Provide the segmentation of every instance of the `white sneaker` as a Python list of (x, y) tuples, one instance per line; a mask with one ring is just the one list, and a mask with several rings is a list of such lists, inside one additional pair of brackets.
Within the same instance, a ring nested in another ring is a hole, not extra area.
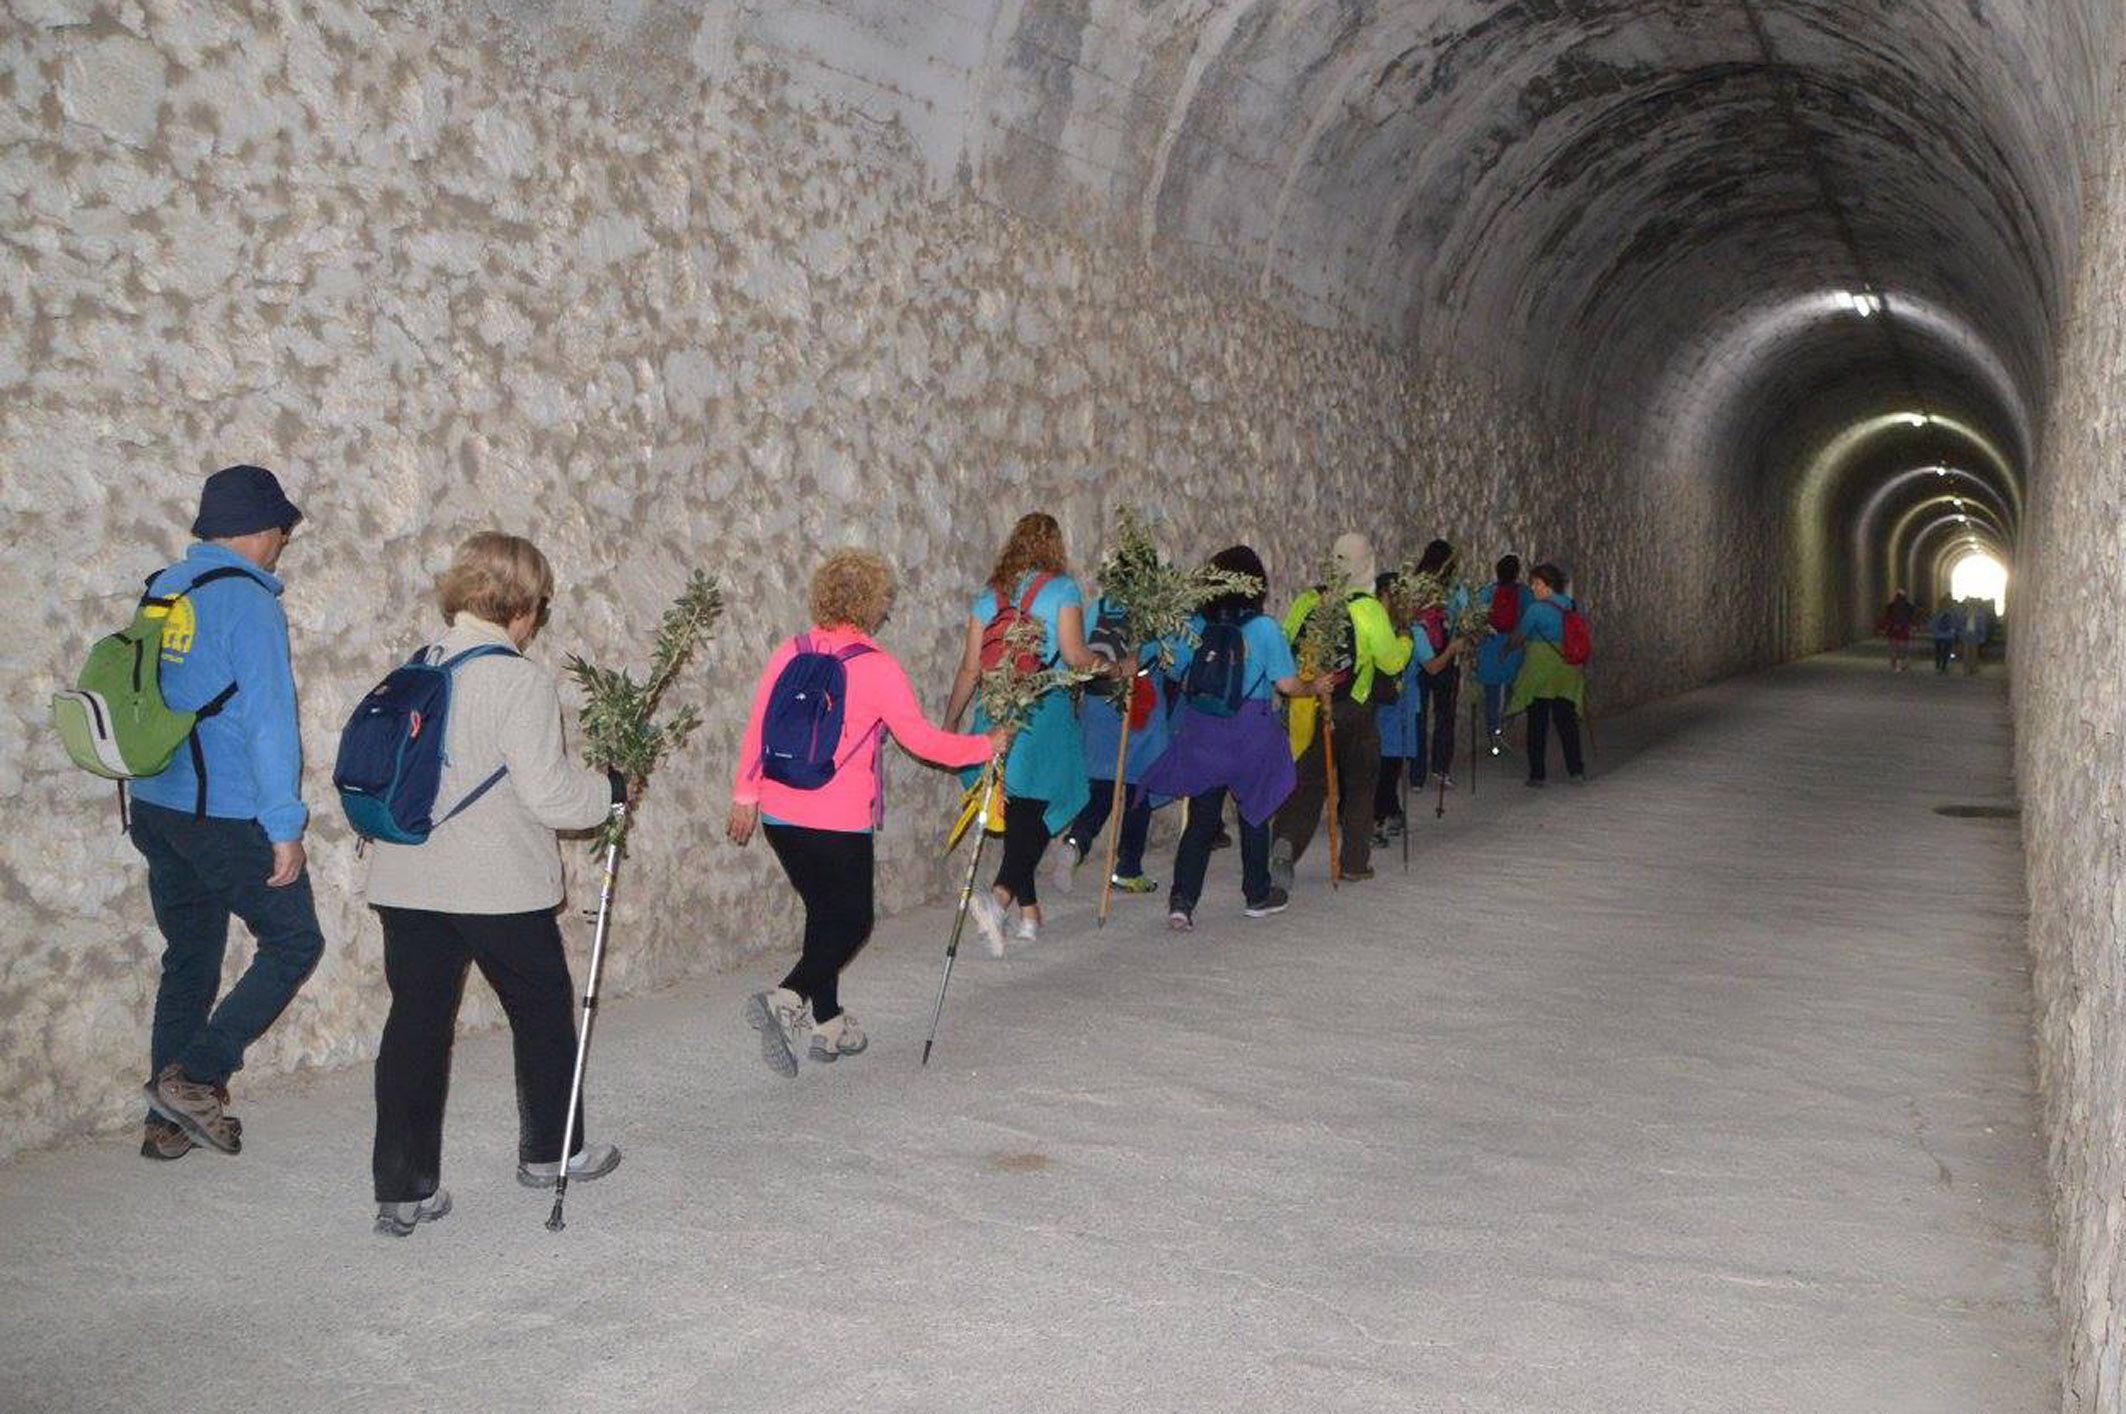
[(1079, 847), (1075, 841), (1066, 836), (1058, 840), (1056, 857), (1050, 867), (1050, 882), (1058, 893), (1066, 895), (1071, 893), (1074, 886), (1075, 874), (1086, 858), (1088, 853)]
[(812, 1029), (810, 1003), (787, 988), (779, 987), (771, 991), (752, 994), (745, 1006), (744, 1017), (748, 1025), (759, 1034), (762, 1059), (769, 1067), (787, 1078), (797, 1075), (797, 1062), (794, 1048), (795, 1040)]
[(1002, 958), (1005, 950), (1003, 909), (989, 889), (979, 887), (969, 900), (969, 912), (986, 942), (992, 956)]
[(1014, 932), (1014, 937), (1017, 941), (1028, 944), (1032, 944), (1038, 941), (1039, 924), (1031, 917), (1022, 915)]

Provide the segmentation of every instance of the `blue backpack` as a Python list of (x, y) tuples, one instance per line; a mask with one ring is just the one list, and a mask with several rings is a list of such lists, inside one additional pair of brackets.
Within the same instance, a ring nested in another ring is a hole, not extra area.
[(439, 663), (430, 663), (428, 648), (391, 673), (361, 701), (343, 729), (332, 780), (351, 826), (364, 838), (404, 845), (421, 845), (435, 829), (464, 811), (502, 780), (507, 765), (498, 768), (439, 819), (433, 818), (445, 756), (446, 731), (453, 673), (468, 660), (494, 655), (518, 656), (511, 648), (486, 644), (467, 650)]
[(835, 756), (843, 732), (847, 690), (846, 663), (877, 650), (857, 643), (832, 652), (815, 649), (810, 633), (797, 637), (795, 654), (779, 673), (769, 695), (763, 718), (761, 756), (754, 769), (770, 779), (795, 789), (816, 790), (831, 782), (840, 765)]
[(1242, 619), (1220, 616), (1206, 623), (1182, 683), (1185, 703), (1203, 715), (1225, 718), (1236, 716), (1248, 696), (1247, 652)]

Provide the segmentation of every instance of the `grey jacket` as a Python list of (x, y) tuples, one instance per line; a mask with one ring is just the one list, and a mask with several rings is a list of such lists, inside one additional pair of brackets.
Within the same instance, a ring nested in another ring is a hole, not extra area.
[[(600, 823), (609, 811), (610, 792), (605, 775), (573, 761), (565, 745), (558, 688), (550, 671), (527, 659), (492, 655), (465, 664), (455, 672), (445, 743), (446, 760), (435, 805), (440, 818), (502, 763), (509, 771), (495, 787), (459, 815), (440, 826), (419, 847), (372, 842), (366, 896), (373, 905), (464, 914), (500, 914), (551, 910), (564, 899), (562, 864), (556, 831), (587, 829)], [(475, 646), (510, 643), (504, 630), (462, 613), (440, 642), (445, 657)]]

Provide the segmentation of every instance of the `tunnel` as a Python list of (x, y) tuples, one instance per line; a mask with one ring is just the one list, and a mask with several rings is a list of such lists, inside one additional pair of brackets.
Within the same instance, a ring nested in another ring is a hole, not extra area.
[[(101, 783), (72, 770), (45, 717), (91, 641), (123, 622), (145, 574), (181, 555), (204, 477), (232, 462), (273, 467), (303, 509), (283, 598), (299, 695), (311, 875), (328, 950), (297, 1001), (251, 1051), (241, 1083), (300, 1085), (369, 1061), (389, 1002), (356, 839), (331, 805), (327, 768), (350, 704), (436, 632), (430, 585), (460, 538), (491, 525), (532, 536), (555, 562), (553, 654), (632, 660), (693, 570), (722, 586), (697, 742), (662, 768), (631, 848), (607, 992), (623, 1000), (731, 972), (796, 939), (798, 908), (767, 855), (722, 843), (751, 674), (795, 625), (811, 564), (841, 543), (883, 552), (900, 578), (888, 635), (929, 710), (943, 706), (970, 597), (1017, 517), (1048, 510), (1088, 575), (1120, 507), (1135, 508), (1180, 562), (1243, 540), (1260, 549), (1281, 606), (1345, 530), (1369, 530), (1387, 564), (1445, 536), (1478, 582), (1506, 551), (1563, 565), (1597, 632), (1591, 719), (1675, 723), (1740, 687), (1851, 671), (1894, 593), (1942, 606), (1975, 556), (2006, 570), (1999, 713), (1953, 718), (2013, 766), (2014, 964), (2046, 1217), (2046, 1371), (2063, 1409), (2126, 1410), (2126, 971), (2120, 967), (2122, 439), (2126, 439), (2126, 15), (2113, 0), (221, 0), (0, 0), (0, 480), (9, 730), (0, 733), (0, 920), (17, 945), (0, 976), (0, 1150), (32, 1164), (135, 1123), (156, 956), (145, 877)], [(892, 764), (894, 816), (876, 838), (879, 913), (911, 916), (960, 888), (933, 828), (958, 794), (943, 777)], [(1076, 1407), (1068, 1390), (989, 1398), (884, 1384), (907, 1407)], [(597, 858), (567, 851), (571, 899), (597, 895)], [(494, 997), (472, 990), (467, 1031), (501, 1025)], [(642, 1389), (637, 1407), (691, 1407), (672, 1388)], [(1835, 744), (1796, 744), (1796, 780)], [(1777, 848), (1734, 867), (1779, 876)]]

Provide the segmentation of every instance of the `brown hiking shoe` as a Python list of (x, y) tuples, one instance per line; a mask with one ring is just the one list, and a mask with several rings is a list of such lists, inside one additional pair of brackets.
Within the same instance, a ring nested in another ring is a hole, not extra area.
[(241, 1125), (224, 1113), (220, 1086), (189, 1080), (174, 1061), (143, 1089), (148, 1102), (157, 1113), (175, 1124), (196, 1143), (233, 1156), (241, 1150)]
[(177, 1160), (197, 1147), (180, 1127), (158, 1116), (145, 1121), (140, 1151), (142, 1158), (158, 1161)]

